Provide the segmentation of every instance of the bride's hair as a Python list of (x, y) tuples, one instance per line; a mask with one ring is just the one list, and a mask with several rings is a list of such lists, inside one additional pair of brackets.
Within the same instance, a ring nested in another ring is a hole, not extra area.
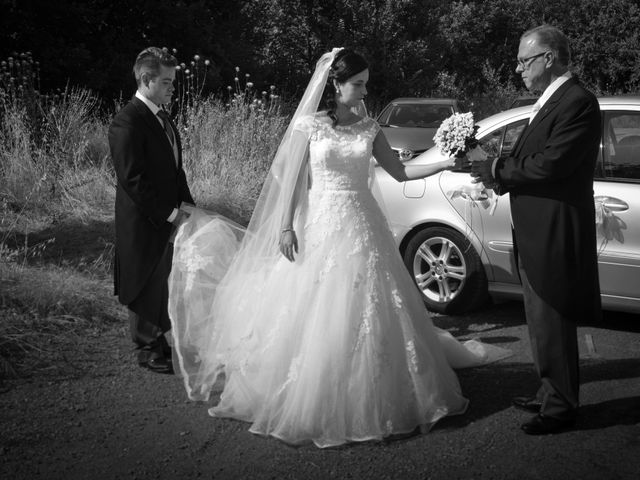
[(335, 99), (336, 88), (335, 90), (334, 80), (339, 83), (343, 83), (353, 76), (367, 69), (368, 65), (367, 61), (359, 54), (349, 49), (344, 48), (337, 53), (331, 66), (320, 105), (320, 110), (326, 110), (327, 114), (332, 120), (334, 127), (338, 121), (335, 111), (337, 106)]

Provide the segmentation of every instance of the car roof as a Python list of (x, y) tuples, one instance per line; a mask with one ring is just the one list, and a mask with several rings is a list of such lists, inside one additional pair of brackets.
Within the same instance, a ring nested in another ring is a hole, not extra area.
[[(477, 124), (482, 128), (484, 123), (490, 123), (491, 125), (505, 121), (511, 118), (515, 118), (531, 112), (531, 105), (518, 107), (500, 112), (478, 121)], [(621, 95), (615, 96), (598, 97), (598, 101), (601, 106), (610, 106), (625, 105), (640, 106), (640, 96), (632, 95)]]
[(458, 103), (458, 100), (451, 98), (434, 98), (412, 97), (401, 97), (393, 100), (388, 103), (405, 104), (413, 104), (417, 103), (430, 104), (450, 104), (450, 105)]
[(640, 105), (640, 96), (636, 95), (620, 95), (616, 96), (606, 96), (598, 98), (599, 103), (606, 106), (611, 105), (618, 105), (622, 104), (629, 105)]

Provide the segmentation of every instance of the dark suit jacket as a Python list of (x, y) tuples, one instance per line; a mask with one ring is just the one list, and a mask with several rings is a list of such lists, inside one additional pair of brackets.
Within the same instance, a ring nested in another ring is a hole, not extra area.
[(174, 128), (179, 154), (177, 166), (170, 142), (159, 121), (142, 101), (134, 97), (114, 118), (109, 130), (109, 143), (117, 179), (115, 210), (116, 237), (114, 279), (115, 292), (122, 304), (130, 304), (139, 294), (155, 267), (166, 252), (172, 227), (167, 221), (174, 207), (178, 207), (182, 201), (194, 203), (186, 181), (185, 173), (182, 168), (181, 147), (178, 131)]
[(570, 78), (549, 99), (524, 131), (515, 148), (511, 157), (499, 160), (496, 166), (496, 175), (501, 191), (509, 191), (516, 248), (533, 289), (546, 301), (567, 317), (587, 320), (600, 315), (600, 295), (598, 282), (593, 177), (601, 136), (601, 118), (597, 98)]

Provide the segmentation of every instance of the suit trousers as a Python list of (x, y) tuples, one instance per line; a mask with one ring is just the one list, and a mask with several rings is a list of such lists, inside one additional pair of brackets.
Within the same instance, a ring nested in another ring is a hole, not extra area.
[(558, 419), (571, 419), (575, 418), (579, 404), (579, 358), (577, 338), (577, 324), (576, 320), (562, 315), (536, 293), (529, 281), (520, 261), (519, 270), (523, 288), (525, 312), (530, 338), (532, 354), (536, 370), (542, 384), (536, 395), (538, 400), (542, 402), (541, 414)]
[(168, 312), (168, 279), (171, 268), (172, 254), (172, 248), (169, 244), (147, 282), (140, 293), (133, 302), (128, 305), (131, 340), (140, 348), (151, 347), (155, 346), (164, 333), (172, 328)]

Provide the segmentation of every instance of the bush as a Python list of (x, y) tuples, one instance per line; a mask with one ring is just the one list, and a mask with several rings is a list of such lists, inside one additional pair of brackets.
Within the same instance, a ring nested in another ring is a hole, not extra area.
[(195, 200), (201, 206), (217, 211), (242, 224), (248, 223), (270, 165), (288, 123), (288, 118), (282, 113), (278, 96), (273, 93), (275, 87), (271, 87), (269, 91), (256, 92), (252, 83), (248, 81), (242, 87), (237, 76), (235, 87), (229, 87), (229, 96), (226, 102), (218, 96), (203, 98), (187, 107), (182, 117), (183, 131), (184, 165)]
[(99, 115), (99, 101), (90, 91), (80, 88), (70, 88), (52, 95), (42, 95), (37, 88), (38, 80), (36, 64), (28, 54), (21, 54), (22, 61), (10, 60), (3, 62), (0, 86), (0, 199), (18, 211), (64, 212), (85, 215), (112, 197), (113, 183), (108, 161), (107, 122)]

